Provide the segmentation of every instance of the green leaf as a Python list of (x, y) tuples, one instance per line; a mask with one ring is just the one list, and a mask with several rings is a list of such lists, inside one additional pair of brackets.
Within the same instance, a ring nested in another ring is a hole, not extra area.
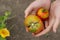
[(0, 35), (0, 40), (6, 40), (6, 38), (2, 38)]
[(11, 13), (10, 11), (5, 11), (5, 16), (9, 16)]
[(0, 16), (0, 22), (1, 24), (4, 20), (4, 16)]
[(0, 23), (0, 29), (7, 27), (6, 26), (6, 24), (2, 23)]
[(10, 11), (5, 11), (4, 22), (7, 20), (11, 13)]
[(10, 11), (5, 11), (5, 15), (4, 16), (0, 16), (0, 29), (4, 28), (5, 26), (6, 28), (6, 23), (5, 22), (8, 18), (11, 13)]

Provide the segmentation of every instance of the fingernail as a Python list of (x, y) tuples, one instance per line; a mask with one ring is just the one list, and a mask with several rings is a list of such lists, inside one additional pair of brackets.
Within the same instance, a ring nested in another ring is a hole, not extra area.
[(27, 29), (26, 32), (29, 32)]
[(27, 16), (28, 15), (25, 15), (25, 19)]
[(54, 33), (56, 33), (56, 30), (54, 30)]
[(25, 17), (26, 19), (26, 16)]

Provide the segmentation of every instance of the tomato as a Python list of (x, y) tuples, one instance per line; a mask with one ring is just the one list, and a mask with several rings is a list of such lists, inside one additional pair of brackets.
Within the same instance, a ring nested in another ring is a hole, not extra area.
[(45, 8), (40, 8), (37, 12), (37, 16), (38, 16), (42, 19), (44, 20), (48, 18), (49, 17), (49, 13), (48, 10), (44, 9)]
[(24, 23), (26, 27), (27, 27), (30, 32), (34, 33), (38, 33), (44, 29), (44, 25), (42, 21), (38, 16), (34, 15), (30, 15), (26, 17)]

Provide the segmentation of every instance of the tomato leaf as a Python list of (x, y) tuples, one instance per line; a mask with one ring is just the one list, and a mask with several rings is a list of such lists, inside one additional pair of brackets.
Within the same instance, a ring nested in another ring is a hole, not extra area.
[(8, 18), (11, 13), (10, 11), (5, 11), (5, 15), (4, 16), (0, 16), (0, 29), (4, 28), (5, 26), (6, 28), (6, 23), (5, 22)]
[(10, 11), (5, 11), (4, 22), (7, 20), (11, 13)]
[(2, 23), (0, 23), (0, 29), (7, 27), (6, 26), (6, 24)]
[(4, 20), (4, 16), (0, 16), (0, 22), (1, 24)]

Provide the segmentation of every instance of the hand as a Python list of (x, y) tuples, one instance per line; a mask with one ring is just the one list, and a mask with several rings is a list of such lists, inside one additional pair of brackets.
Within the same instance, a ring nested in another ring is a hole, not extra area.
[(48, 10), (49, 10), (50, 6), (50, 2), (52, 1), (48, 0), (37, 0), (33, 2), (27, 7), (27, 9), (25, 11), (25, 19), (30, 13), (31, 15), (32, 11), (36, 12), (40, 7), (42, 7)]
[(56, 0), (56, 1), (52, 3), (51, 8), (51, 12), (53, 16), (54, 14), (55, 18), (54, 17), (55, 21), (53, 26), (53, 30), (56, 34), (56, 29), (57, 29), (60, 22), (59, 19), (60, 21), (60, 1), (58, 0)]
[[(33, 2), (32, 2), (25, 11), (25, 18), (31, 13), (34, 11), (35, 12), (41, 7), (45, 8), (45, 9), (49, 10), (50, 6), (50, 2), (52, 1), (48, 0), (37, 0)], [(48, 23), (47, 20), (45, 23), (47, 28), (42, 32), (34, 35), (34, 36), (38, 36), (43, 35), (44, 32), (44, 35), (47, 31), (48, 30), (52, 27), (48, 26), (50, 27), (47, 27)], [(28, 32), (28, 28), (26, 28), (27, 33)], [(53, 23), (49, 25), (51, 25), (54, 23), (52, 22)], [(53, 22), (53, 17), (52, 20)], [(34, 34), (33, 32), (32, 34)], [(47, 3), (47, 1), (48, 1), (48, 2)]]
[(48, 27), (45, 27), (47, 28), (40, 33), (36, 35), (33, 35), (37, 37), (38, 36), (44, 35), (45, 34), (50, 31), (53, 26), (53, 32), (57, 33), (56, 32), (56, 28), (57, 29), (60, 22), (59, 19), (60, 21), (60, 1), (56, 1), (52, 3), (51, 6), (49, 19), (47, 23), (49, 24)]

